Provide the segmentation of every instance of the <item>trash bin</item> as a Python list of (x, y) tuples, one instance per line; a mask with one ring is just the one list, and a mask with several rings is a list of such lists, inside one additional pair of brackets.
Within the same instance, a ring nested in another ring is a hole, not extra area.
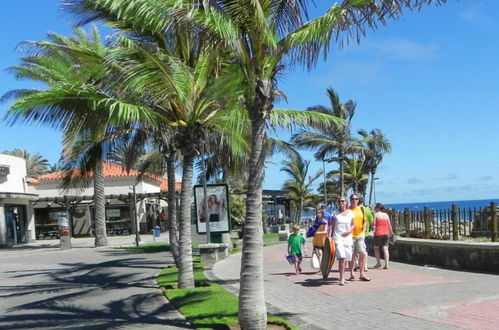
[(154, 226), (153, 229), (153, 236), (156, 237), (160, 237), (160, 226)]

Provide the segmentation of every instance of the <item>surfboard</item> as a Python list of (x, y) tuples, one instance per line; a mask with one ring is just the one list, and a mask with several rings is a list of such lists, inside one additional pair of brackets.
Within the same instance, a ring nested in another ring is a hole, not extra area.
[(327, 237), (325, 241), (320, 268), (321, 270), (322, 276), (325, 280), (328, 277), (335, 260), (335, 248), (334, 241), (329, 237)]

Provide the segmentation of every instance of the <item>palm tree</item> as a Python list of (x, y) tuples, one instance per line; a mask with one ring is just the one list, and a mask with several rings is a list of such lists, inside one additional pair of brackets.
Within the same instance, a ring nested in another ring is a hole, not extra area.
[(364, 194), (366, 185), (368, 180), (368, 176), (366, 173), (366, 164), (365, 157), (362, 153), (351, 157), (345, 157), (345, 167), (343, 173), (339, 172), (341, 171), (334, 170), (328, 173), (328, 176), (333, 177), (333, 178), (338, 176), (343, 175), (345, 180), (346, 186), (350, 189), (352, 189), (353, 193)]
[(366, 158), (366, 167), (371, 177), (369, 200), (369, 205), (371, 205), (372, 196), (373, 192), (374, 178), (376, 172), (379, 165), (382, 161), (385, 154), (391, 152), (391, 144), (380, 129), (373, 129), (369, 133), (365, 130), (361, 130), (358, 132), (362, 137), (361, 141), (364, 146)]
[(48, 160), (42, 157), (39, 152), (31, 153), (27, 150), (15, 149), (11, 151), (5, 151), (2, 153), (9, 155), (15, 156), (24, 159), (26, 162), (27, 177), (31, 178), (35, 178), (48, 172), (50, 167)]
[[(243, 329), (263, 329), (266, 325), (266, 311), (263, 290), (262, 212), (261, 195), (265, 159), (267, 154), (265, 146), (266, 120), (282, 118), (273, 107), (278, 73), (283, 70), (286, 64), (292, 65), (299, 63), (312, 68), (321, 52), (327, 53), (331, 38), (335, 36), (342, 40), (349, 37), (363, 35), (366, 27), (375, 28), (380, 23), (385, 23), (386, 18), (396, 18), (401, 16), (402, 8), (427, 4), (429, 0), (397, 0), (380, 2), (376, 0), (345, 0), (342, 5), (335, 4), (322, 16), (308, 22), (307, 8), (310, 1), (303, 0), (235, 1), (230, 0), (208, 1), (170, 0), (159, 3), (145, 0), (67, 0), (75, 13), (86, 15), (86, 20), (114, 15), (118, 20), (129, 19), (134, 21), (134, 25), (125, 24), (125, 28), (133, 28), (141, 34), (154, 34), (177, 22), (188, 25), (194, 24), (209, 33), (215, 47), (225, 47), (233, 57), (232, 63), (244, 76), (244, 92), (242, 100), (251, 122), (251, 148), (249, 171), (246, 224), (244, 233), (239, 301), (239, 319)], [(310, 122), (311, 115), (296, 114), (295, 119)], [(320, 118), (325, 125), (334, 122), (328, 115)], [(435, 4), (446, 0), (434, 0)]]
[(287, 194), (288, 196), (297, 206), (295, 214), (295, 222), (299, 222), (301, 212), (304, 206), (309, 200), (311, 196), (311, 185), (322, 175), (322, 171), (318, 171), (314, 176), (310, 176), (307, 178), (310, 162), (303, 160), (302, 156), (298, 154), (289, 161), (282, 161), (283, 166), (280, 171), (287, 173), (290, 178), (283, 183), (283, 189)]
[(341, 104), (338, 93), (331, 88), (328, 88), (326, 93), (331, 103), (331, 107), (320, 105), (310, 107), (306, 110), (333, 115), (344, 120), (344, 124), (337, 125), (331, 130), (323, 130), (319, 132), (304, 132), (293, 136), (292, 141), (299, 147), (318, 150), (314, 155), (316, 159), (324, 161), (332, 155), (336, 155), (336, 157), (328, 159), (328, 161), (335, 161), (339, 163), (340, 196), (344, 196), (345, 191), (344, 172), (344, 162), (347, 154), (356, 152), (362, 150), (359, 142), (351, 136), (350, 127), (351, 120), (355, 113), (356, 103), (351, 100)]
[(107, 245), (104, 210), (105, 205), (102, 162), (116, 137), (117, 128), (124, 124), (137, 122), (149, 116), (148, 108), (135, 105), (120, 98), (112, 91), (111, 77), (103, 64), (105, 55), (108, 50), (101, 42), (99, 32), (94, 28), (88, 37), (82, 29), (75, 29), (75, 38), (68, 38), (55, 34), (48, 34), (48, 41), (25, 43), (25, 47), (33, 53), (22, 58), (22, 64), (9, 69), (19, 78), (37, 80), (49, 85), (45, 90), (15, 90), (6, 94), (3, 98), (15, 97), (16, 100), (9, 110), (7, 117), (11, 124), (22, 118), (25, 123), (36, 123), (63, 130), (63, 157), (67, 172), (65, 183), (68, 188), (73, 179), (81, 179), (75, 181), (76, 186), (80, 183), (89, 184), (92, 176), (94, 185), (96, 211), (94, 221), (96, 246)]

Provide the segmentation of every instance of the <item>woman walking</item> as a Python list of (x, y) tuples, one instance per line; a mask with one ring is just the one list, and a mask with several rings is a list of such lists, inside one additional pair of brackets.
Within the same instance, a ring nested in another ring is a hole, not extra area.
[(381, 268), (380, 258), (380, 254), (379, 247), (382, 246), (383, 248), (384, 259), (385, 261), (384, 269), (389, 269), (389, 255), (388, 246), (390, 237), (393, 233), (391, 223), (388, 214), (384, 212), (384, 205), (378, 202), (375, 206), (375, 227), (373, 245), (374, 243), (374, 252), (377, 262), (374, 268)]
[[(335, 213), (332, 220), (333, 234), (333, 239), (335, 243), (336, 252), (336, 256), (338, 260), (339, 268), (339, 285), (341, 286), (345, 285), (344, 273), (346, 265), (346, 263), (352, 261), (352, 246), (353, 242), (352, 237), (352, 232), (355, 226), (354, 223), (354, 215), (352, 211), (347, 208), (347, 200), (343, 197), (338, 198), (338, 209)], [(350, 274), (353, 278), (353, 269), (350, 269)]]

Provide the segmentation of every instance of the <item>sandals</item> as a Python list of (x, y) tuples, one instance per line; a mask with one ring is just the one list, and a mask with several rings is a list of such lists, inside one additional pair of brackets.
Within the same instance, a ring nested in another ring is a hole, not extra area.
[(373, 266), (373, 268), (381, 268), (381, 264)]
[(360, 277), (359, 280), (364, 281), (371, 281), (371, 279), (367, 277)]
[(354, 281), (355, 280), (355, 276), (351, 276), (348, 280), (349, 281)]

